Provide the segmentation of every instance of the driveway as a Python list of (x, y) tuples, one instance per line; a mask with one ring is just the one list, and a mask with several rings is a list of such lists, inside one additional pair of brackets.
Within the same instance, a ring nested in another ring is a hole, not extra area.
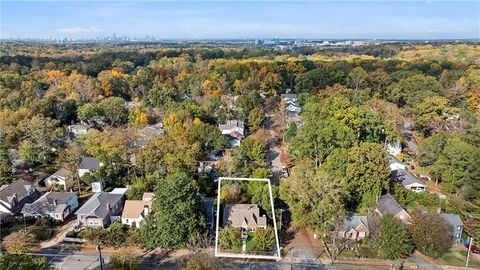
[(318, 262), (320, 256), (324, 251), (320, 241), (314, 239), (305, 229), (301, 229), (294, 232), (294, 236), (292, 240), (284, 247), (284, 257), (282, 261), (286, 262), (295, 263), (311, 263)]

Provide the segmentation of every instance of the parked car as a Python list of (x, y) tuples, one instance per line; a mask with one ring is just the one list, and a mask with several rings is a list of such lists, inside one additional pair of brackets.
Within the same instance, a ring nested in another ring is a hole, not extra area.
[[(478, 248), (474, 245), (472, 245), (470, 250), (471, 252), (476, 254), (480, 254), (480, 249)], [(467, 249), (469, 248), (469, 244), (468, 240), (466, 240), (464, 241), (464, 245)]]

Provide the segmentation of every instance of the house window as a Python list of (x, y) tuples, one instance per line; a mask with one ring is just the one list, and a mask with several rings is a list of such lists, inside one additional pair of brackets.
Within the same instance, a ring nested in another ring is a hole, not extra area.
[(463, 228), (460, 226), (459, 226), (457, 227), (457, 231), (459, 231)]
[(129, 220), (127, 218), (126, 221), (127, 225), (129, 222)]
[(358, 232), (358, 237), (363, 238), (365, 237), (365, 232)]
[(460, 238), (460, 234), (458, 232), (455, 237), (458, 238)]

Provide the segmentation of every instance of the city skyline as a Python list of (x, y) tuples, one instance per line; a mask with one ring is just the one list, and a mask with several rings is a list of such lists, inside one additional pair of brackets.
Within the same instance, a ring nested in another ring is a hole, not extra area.
[(248, 1), (244, 2), (222, 1), (213, 2), (125, 1), (52, 2), (34, 1), (19, 2), (8, 1), (2, 2), (0, 38), (59, 38), (82, 39), (105, 38), (116, 32), (118, 36), (139, 37), (149, 36), (158, 39), (245, 39), (280, 37), (286, 39), (461, 39), (479, 38), (480, 34), (479, 1), (408, 1), (402, 2), (388, 1), (384, 2), (370, 1), (340, 1), (334, 2), (316, 1), (298, 2), (276, 1)]

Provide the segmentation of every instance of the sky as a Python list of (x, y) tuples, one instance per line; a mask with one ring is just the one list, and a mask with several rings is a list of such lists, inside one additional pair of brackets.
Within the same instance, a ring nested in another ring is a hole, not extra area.
[(61, 38), (90, 38), (111, 36), (115, 32), (117, 36), (142, 37), (148, 35), (160, 39), (201, 39), (270, 38), (274, 37), (303, 39), (447, 39), (480, 38), (480, 0), (464, 1), (417, 1), (413, 0), (407, 1), (275, 1), (271, 0), (255, 1), (118, 1), (107, 0), (101, 1), (18, 1), (0, 0), (0, 38), (44, 38), (48, 37)]

